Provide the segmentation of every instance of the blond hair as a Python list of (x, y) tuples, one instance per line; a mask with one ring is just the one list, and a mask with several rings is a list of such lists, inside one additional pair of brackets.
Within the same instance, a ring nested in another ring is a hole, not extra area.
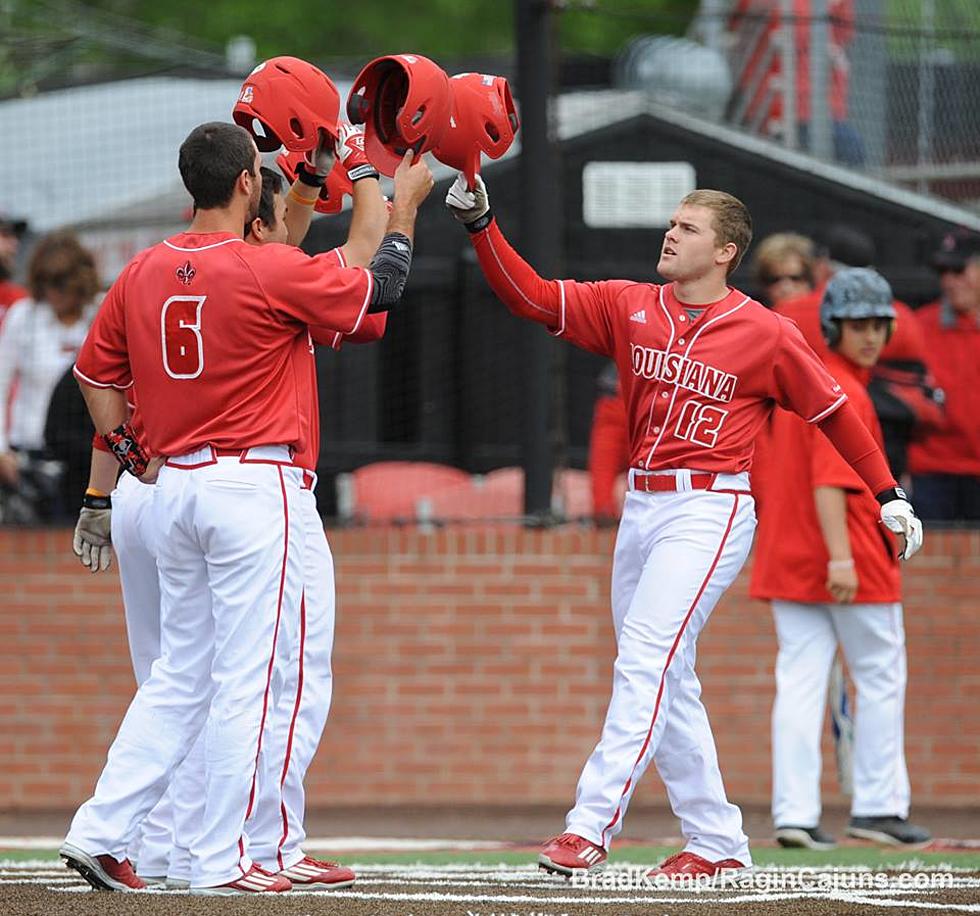
[(753, 281), (759, 285), (766, 285), (777, 266), (789, 258), (795, 257), (800, 260), (808, 280), (812, 283), (816, 246), (811, 239), (796, 233), (787, 232), (769, 235), (761, 241), (754, 254), (751, 270)]
[(680, 202), (681, 206), (698, 206), (710, 209), (713, 213), (712, 227), (720, 248), (730, 243), (736, 246), (736, 254), (728, 266), (726, 275), (730, 275), (739, 265), (752, 240), (752, 221), (748, 210), (740, 200), (725, 192), (707, 189), (700, 189), (689, 193)]

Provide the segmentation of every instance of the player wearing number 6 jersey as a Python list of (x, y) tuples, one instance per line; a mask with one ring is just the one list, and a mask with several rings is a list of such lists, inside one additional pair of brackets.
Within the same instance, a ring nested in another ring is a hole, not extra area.
[(304, 537), (299, 500), (304, 476), (291, 457), (307, 445), (298, 389), (306, 369), (297, 363), (296, 338), (310, 325), (324, 325), (349, 333), (357, 330), (369, 309), (383, 310), (398, 301), (408, 273), (416, 209), (431, 188), (431, 174), (407, 154), (395, 177), (396, 199), (382, 243), (367, 269), (341, 268), (334, 256), (309, 257), (288, 245), (246, 246), (240, 228), (254, 217), (260, 193), (258, 151), (247, 131), (213, 122), (194, 129), (181, 148), (180, 171), (197, 211), (190, 230), (136, 256), (112, 286), (75, 366), (98, 431), (129, 470), (144, 474), (146, 458), (126, 425), (125, 389), (134, 384), (142, 410), (147, 443), (153, 454), (168, 456), (153, 493), (161, 594), (161, 654), (127, 712), (94, 795), (77, 813), (60, 854), (95, 884), (120, 889), (141, 886), (124, 857), (130, 839), (202, 729), (205, 735), (205, 807), (191, 867), (192, 893), (282, 892), (291, 882), (253, 868), (243, 827), (254, 807), (260, 738), (269, 708), (273, 666), (279, 634), (300, 612)]
[(752, 864), (739, 809), (728, 803), (694, 665), (697, 637), (721, 595), (736, 577), (748, 554), (756, 521), (749, 480), (754, 438), (777, 403), (821, 428), (883, 504), (882, 520), (908, 537), (903, 552), (909, 557), (921, 544), (921, 527), (897, 486), (876, 443), (795, 326), (726, 284), (751, 242), (751, 220), (742, 202), (718, 191), (696, 191), (681, 200), (665, 235), (656, 271), (670, 282), (661, 285), (620, 280), (590, 283), (542, 279), (508, 244), (493, 217), (482, 181), (470, 191), (461, 177), (450, 190), (446, 205), (467, 228), (488, 283), (513, 313), (546, 325), (552, 333), (617, 362), (629, 423), (631, 462), (628, 491), (616, 544), (612, 577), (612, 609), (617, 645), (613, 690), (600, 741), (583, 769), (564, 833), (545, 844), (538, 861), (544, 869), (566, 874), (602, 865), (640, 777), (654, 760), (687, 841), (684, 851), (664, 861), (654, 874), (671, 876), (710, 875)]

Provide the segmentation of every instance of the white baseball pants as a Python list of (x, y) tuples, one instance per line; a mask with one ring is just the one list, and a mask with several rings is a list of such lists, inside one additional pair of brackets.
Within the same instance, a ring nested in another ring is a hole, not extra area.
[[(727, 801), (708, 718), (700, 699), (700, 684), (694, 671), (697, 637), (722, 594), (735, 578), (748, 556), (756, 522), (747, 475), (719, 475), (714, 488), (745, 491), (734, 493), (691, 490), (658, 493), (628, 492), (617, 538), (612, 575), (612, 608), (618, 648), (612, 694), (600, 741), (581, 772), (574, 806), (566, 818), (566, 829), (606, 848), (619, 832), (632, 794), (651, 760), (655, 760), (687, 841), (684, 849), (714, 861), (731, 857), (749, 865), (751, 860), (739, 809)], [(684, 486), (684, 472), (678, 472), (678, 486)]]
[(907, 673), (904, 629), (901, 603), (859, 604), (847, 605), (772, 601), (779, 648), (776, 667), (776, 695), (772, 715), (773, 771), (773, 821), (776, 826), (814, 827), (820, 822), (821, 735), (825, 716), (828, 682), (838, 643), (841, 647), (857, 691), (853, 754), (852, 816), (908, 816), (910, 789), (904, 753), (904, 704)]
[[(155, 524), (152, 512), (154, 487), (141, 483), (129, 473), (120, 476), (112, 495), (111, 534), (119, 570), (128, 640), (137, 686), (142, 685), (148, 678), (152, 664), (160, 655), (160, 594), (156, 561)], [(128, 858), (136, 862), (142, 875), (166, 875), (172, 846), (172, 816), (169, 790), (143, 821), (128, 851)]]
[(92, 798), (78, 809), (67, 840), (94, 855), (106, 853), (122, 859), (143, 819), (162, 796), (177, 767), (203, 728), (204, 734), (206, 805), (192, 865), (192, 886), (212, 886), (236, 879), (251, 867), (243, 827), (254, 805), (260, 738), (269, 707), (276, 644), (284, 617), (298, 619), (302, 581), (303, 529), (299, 507), (301, 472), (290, 465), (285, 447), (252, 448), (245, 458), (215, 458), (210, 449), (172, 460), (161, 470), (154, 497), (161, 596), (161, 655), (128, 709)]
[(331, 661), (334, 634), (335, 596), (333, 560), (312, 490), (303, 490), (300, 495), (300, 506), (305, 530), (304, 589), (298, 631), (284, 647), (283, 676), (263, 746), (258, 799), (253, 816), (247, 825), (251, 857), (268, 870), (275, 871), (290, 867), (303, 859), (305, 804), (304, 778), (318, 747), (329, 711), (333, 687)]

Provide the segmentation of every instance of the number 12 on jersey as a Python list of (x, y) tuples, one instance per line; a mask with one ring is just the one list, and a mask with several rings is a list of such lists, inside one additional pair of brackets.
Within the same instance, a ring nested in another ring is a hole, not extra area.
[(163, 365), (168, 375), (175, 379), (193, 379), (200, 375), (204, 367), (203, 339), (201, 333), (201, 316), (206, 296), (195, 296), (179, 295), (168, 298), (163, 304), (161, 314), (161, 337)]
[(685, 402), (675, 429), (675, 437), (712, 449), (716, 445), (721, 426), (730, 411), (692, 399)]

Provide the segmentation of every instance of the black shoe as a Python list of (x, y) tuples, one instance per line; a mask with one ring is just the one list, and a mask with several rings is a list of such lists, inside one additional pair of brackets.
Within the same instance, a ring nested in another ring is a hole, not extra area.
[(922, 827), (908, 823), (906, 819), (895, 816), (881, 816), (879, 817), (852, 817), (846, 831), (848, 836), (864, 839), (885, 845), (904, 847), (920, 847), (928, 844), (932, 838), (930, 832)]
[(836, 839), (821, 830), (819, 826), (812, 827), (785, 826), (776, 828), (775, 837), (780, 846), (787, 848), (804, 848), (812, 850), (829, 850), (836, 847)]

